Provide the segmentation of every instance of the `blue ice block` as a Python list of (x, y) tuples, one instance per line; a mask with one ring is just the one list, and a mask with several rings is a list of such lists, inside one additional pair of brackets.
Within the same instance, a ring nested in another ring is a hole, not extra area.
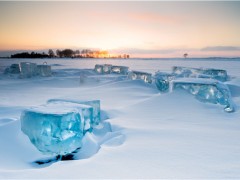
[(128, 78), (132, 80), (142, 80), (147, 83), (152, 83), (152, 74), (144, 72), (138, 71), (130, 71), (128, 74)]
[(52, 75), (51, 68), (51, 66), (49, 65), (37, 65), (37, 74), (43, 77), (48, 77)]
[(130, 67), (124, 66), (112, 66), (111, 69), (111, 73), (113, 73), (127, 75), (129, 68)]
[(40, 151), (45, 154), (56, 155), (65, 155), (70, 153), (81, 147), (81, 142), (83, 135), (83, 117), (81, 117), (77, 108), (64, 106), (55, 104), (48, 104), (48, 105), (31, 108), (23, 111), (21, 115), (21, 130), (28, 136), (30, 140), (36, 148)]
[(194, 95), (197, 99), (203, 102), (208, 102), (210, 103), (224, 105), (224, 110), (227, 112), (234, 112), (235, 108), (233, 107), (235, 106), (232, 100), (230, 91), (229, 90), (227, 86), (219, 81), (211, 79), (193, 78), (180, 78), (172, 81), (173, 85), (173, 89), (181, 88), (186, 90), (190, 93)]
[(172, 80), (173, 80), (175, 76), (173, 74), (160, 72), (156, 72), (154, 77), (156, 86), (160, 92), (169, 92), (170, 85)]
[(173, 70), (173, 75), (174, 73), (176, 77), (181, 77), (200, 78), (204, 78), (215, 79), (224, 82), (228, 80), (227, 70), (226, 72), (226, 70), (210, 68), (193, 68), (187, 67), (175, 66), (171, 69)]
[(91, 124), (94, 125), (95, 125), (99, 124), (100, 120), (100, 100), (80, 100), (64, 99), (51, 99), (47, 101), (49, 102), (47, 103), (58, 102), (68, 102), (80, 104), (91, 106), (93, 109), (93, 119)]
[(224, 82), (228, 80), (228, 78), (227, 71), (225, 70), (219, 69), (215, 69), (210, 68), (206, 69), (202, 69), (202, 74), (207, 75), (214, 79)]
[(110, 64), (96, 64), (94, 70), (96, 72), (100, 74), (110, 74), (111, 72), (112, 65)]
[(174, 72), (172, 73), (176, 75), (174, 76), (181, 77), (196, 77), (201, 73), (201, 69), (199, 68), (184, 67), (180, 66), (173, 66), (172, 71)]
[(36, 76), (37, 74), (37, 64), (35, 63), (25, 62), (21, 62), (20, 65), (20, 78), (31, 78), (32, 76)]

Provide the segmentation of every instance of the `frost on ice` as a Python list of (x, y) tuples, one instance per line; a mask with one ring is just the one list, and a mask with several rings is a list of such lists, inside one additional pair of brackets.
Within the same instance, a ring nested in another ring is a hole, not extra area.
[(48, 100), (48, 105), (55, 106), (69, 107), (73, 107), (77, 109), (79, 113), (82, 118), (82, 126), (84, 130), (84, 132), (92, 130), (94, 123), (93, 112), (93, 108), (92, 106), (76, 103), (69, 102), (65, 101), (55, 100), (50, 100), (49, 102)]
[(94, 125), (95, 125), (99, 124), (100, 120), (100, 100), (80, 100), (64, 99), (51, 99), (47, 101), (49, 102), (47, 103), (60, 102), (69, 102), (79, 104), (91, 106), (93, 109), (93, 119), (91, 124)]

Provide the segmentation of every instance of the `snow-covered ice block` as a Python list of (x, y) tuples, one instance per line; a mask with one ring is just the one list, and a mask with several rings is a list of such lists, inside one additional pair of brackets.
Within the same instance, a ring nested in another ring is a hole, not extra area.
[(25, 62), (21, 62), (20, 65), (20, 78), (29, 78), (33, 76), (36, 76), (37, 74), (37, 64), (35, 63)]
[(179, 77), (196, 77), (201, 73), (201, 69), (197, 68), (184, 67), (178, 66), (173, 66), (172, 70), (175, 75)]
[(112, 66), (111, 71), (113, 73), (119, 74), (123, 74), (126, 75), (128, 73), (129, 67), (125, 66)]
[(99, 124), (100, 120), (100, 100), (79, 100), (63, 99), (52, 99), (48, 100), (48, 103), (57, 102), (68, 102), (81, 104), (91, 106), (93, 109), (93, 119), (92, 124), (95, 125)]
[(12, 64), (11, 66), (6, 68), (4, 72), (4, 74), (9, 74), (7, 73), (14, 74), (19, 74), (20, 72), (20, 68), (19, 64)]
[(94, 69), (95, 71), (96, 72), (100, 74), (110, 74), (111, 72), (112, 65), (110, 64), (96, 64)]
[(227, 71), (225, 70), (219, 69), (215, 69), (209, 68), (207, 69), (202, 69), (202, 74), (207, 75), (214, 79), (216, 79), (223, 82), (227, 81), (228, 79)]
[(51, 68), (51, 66), (49, 65), (37, 65), (37, 74), (44, 77), (48, 77), (52, 75)]
[(94, 124), (95, 124), (93, 116), (93, 107), (88, 105), (76, 103), (64, 101), (52, 100), (48, 101), (48, 104), (60, 106), (64, 107), (68, 107), (70, 108), (72, 107), (77, 109), (79, 113), (82, 118), (82, 123), (84, 131), (84, 134), (87, 131), (92, 130)]
[(193, 95), (199, 100), (203, 102), (208, 102), (210, 103), (224, 105), (224, 110), (227, 112), (234, 112), (234, 104), (231, 97), (231, 94), (227, 86), (219, 81), (211, 79), (193, 78), (179, 78), (181, 79), (176, 79), (172, 81), (172, 83), (173, 89), (182, 88), (186, 90)]
[(128, 73), (128, 78), (132, 80), (138, 80), (138, 79), (142, 80), (147, 83), (152, 83), (152, 74), (144, 72), (136, 71), (132, 71)]
[(169, 73), (160, 72), (156, 72), (154, 77), (156, 86), (160, 92), (168, 92), (169, 90), (170, 85), (172, 80), (174, 79), (174, 75)]
[(174, 75), (175, 73), (176, 77), (181, 77), (200, 78), (204, 78), (215, 79), (224, 82), (228, 80), (227, 70), (226, 72), (226, 70), (210, 68), (193, 68), (187, 67), (175, 66), (172, 68)]
[(53, 104), (48, 104), (48, 105), (31, 108), (23, 111), (21, 115), (21, 130), (28, 136), (30, 140), (38, 150), (45, 154), (58, 155), (64, 155), (68, 154), (81, 147), (82, 142), (81, 142), (83, 135), (83, 119), (79, 113), (78, 109), (74, 107), (65, 106)]

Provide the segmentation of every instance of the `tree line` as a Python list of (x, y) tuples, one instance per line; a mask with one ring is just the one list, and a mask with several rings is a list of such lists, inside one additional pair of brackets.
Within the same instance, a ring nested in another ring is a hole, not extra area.
[(126, 58), (124, 59), (129, 58), (131, 57), (127, 54), (117, 55), (112, 55), (107, 51), (96, 50), (84, 49), (80, 51), (81, 50), (75, 50), (69, 49), (59, 50), (59, 49), (55, 52), (51, 49), (49, 49), (47, 54), (43, 52), (44, 53), (41, 53), (31, 52), (32, 53), (24, 52), (11, 55), (11, 58)]

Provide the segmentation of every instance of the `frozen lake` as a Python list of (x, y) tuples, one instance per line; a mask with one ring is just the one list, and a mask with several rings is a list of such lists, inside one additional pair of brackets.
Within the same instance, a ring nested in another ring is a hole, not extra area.
[[(13, 178), (111, 178), (224, 178), (240, 178), (240, 130), (240, 59), (192, 59), (127, 59), (99, 59), (95, 60), (91, 59), (0, 59), (0, 178), (4, 179)], [(31, 143), (21, 131), (19, 120), (22, 110), (29, 107), (43, 104), (53, 98), (86, 99), (99, 99), (101, 103), (101, 108), (109, 119), (104, 121), (105, 125), (110, 124), (112, 129), (111, 133), (104, 131), (97, 131), (85, 138), (84, 147), (79, 160), (57, 162), (45, 167), (32, 166), (32, 162), (44, 157)], [(233, 100), (236, 105), (236, 113), (226, 113), (220, 105), (199, 102), (192, 96), (182, 91), (176, 91), (172, 93), (161, 94), (154, 84), (147, 84), (141, 81), (121, 80), (117, 77), (112, 75), (96, 75), (86, 83), (80, 84), (80, 76), (83, 72), (90, 76), (95, 64), (107, 64), (127, 66), (132, 70), (143, 71), (153, 73), (159, 70), (165, 72), (171, 72), (173, 66), (214, 68), (227, 70), (230, 80), (225, 83), (231, 91)], [(33, 62), (39, 64), (47, 63), (52, 66), (53, 75), (49, 77), (35, 77), (20, 80), (17, 76), (3, 75), (4, 69), (14, 63)]]

